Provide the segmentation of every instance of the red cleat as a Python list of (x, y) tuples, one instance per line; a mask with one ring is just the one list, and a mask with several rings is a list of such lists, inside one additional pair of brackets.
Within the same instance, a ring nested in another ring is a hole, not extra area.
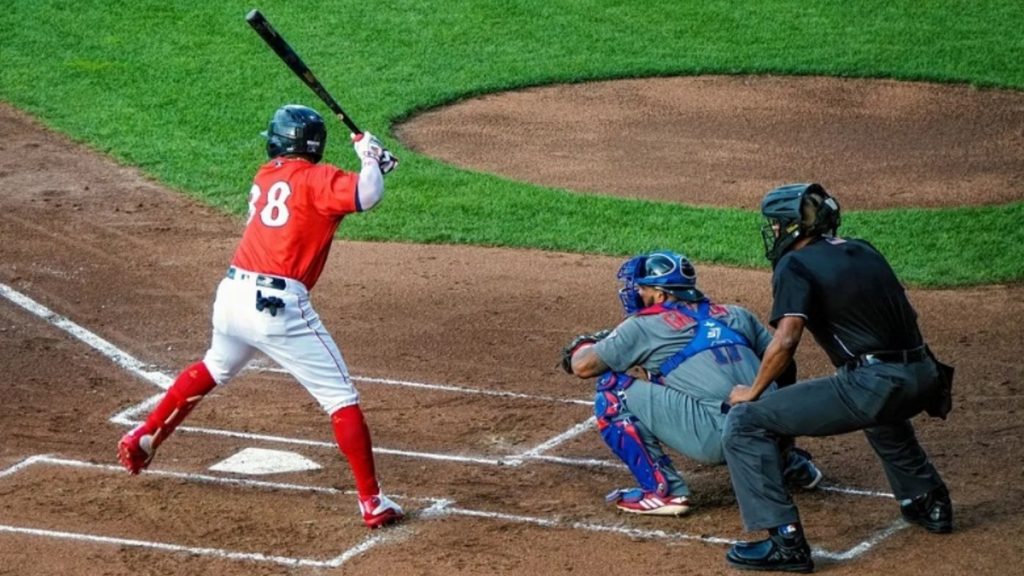
[(140, 425), (122, 437), (118, 445), (118, 458), (126, 470), (132, 475), (136, 475), (148, 466), (156, 450), (152, 447), (153, 437), (146, 429), (144, 425)]
[(682, 516), (690, 511), (690, 503), (686, 496), (660, 496), (653, 492), (646, 492), (639, 488), (624, 490), (618, 490), (613, 492), (606, 497), (607, 501), (615, 504), (619, 510), (633, 514), (667, 516)]
[(400, 506), (382, 494), (378, 494), (364, 500), (360, 500), (359, 506), (364, 522), (369, 529), (374, 529), (401, 521), (404, 517), (404, 513)]

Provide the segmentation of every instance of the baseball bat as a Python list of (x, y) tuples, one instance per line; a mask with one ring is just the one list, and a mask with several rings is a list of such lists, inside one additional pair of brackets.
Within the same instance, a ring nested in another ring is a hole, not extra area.
[(246, 20), (266, 43), (303, 82), (307, 85), (354, 134), (359, 135), (363, 133), (321, 83), (298, 55), (262, 14), (258, 9), (254, 9), (246, 15)]

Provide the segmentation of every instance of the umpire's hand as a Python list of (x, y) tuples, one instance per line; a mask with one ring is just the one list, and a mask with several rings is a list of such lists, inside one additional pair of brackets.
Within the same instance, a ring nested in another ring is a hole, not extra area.
[(742, 385), (737, 385), (732, 389), (728, 401), (729, 406), (734, 406), (746, 402), (750, 402), (756, 400), (757, 398), (750, 386)]

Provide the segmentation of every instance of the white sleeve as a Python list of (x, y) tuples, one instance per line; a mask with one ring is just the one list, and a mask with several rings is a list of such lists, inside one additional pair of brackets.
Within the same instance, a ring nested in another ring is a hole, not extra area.
[(360, 211), (366, 211), (371, 209), (379, 203), (383, 196), (384, 188), (383, 177), (378, 162), (371, 160), (363, 160), (357, 187), (357, 203)]

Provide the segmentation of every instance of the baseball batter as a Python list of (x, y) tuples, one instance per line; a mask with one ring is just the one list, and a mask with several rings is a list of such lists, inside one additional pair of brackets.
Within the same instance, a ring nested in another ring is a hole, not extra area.
[(250, 191), (248, 223), (224, 279), (219, 284), (214, 304), (212, 342), (203, 359), (185, 368), (144, 423), (125, 435), (118, 444), (119, 461), (133, 476), (148, 466), (159, 446), (216, 385), (224, 385), (243, 369), (256, 352), (260, 350), (294, 376), (318, 402), (329, 416), (338, 446), (351, 465), (363, 521), (371, 530), (403, 518), (403, 509), (381, 493), (375, 469), (370, 435), (342, 354), (311, 305), (310, 294), (322, 272), (337, 227), (345, 216), (374, 208), (381, 200), (384, 191), (383, 176), (395, 168), (398, 160), (369, 132), (352, 139), (362, 167), (357, 174), (321, 162), (327, 135), (323, 118), (310, 107), (286, 104), (275, 112), (264, 135), (269, 159), (257, 172)]
[[(736, 382), (750, 381), (756, 373), (771, 336), (751, 312), (738, 306), (715, 305), (696, 286), (696, 273), (690, 262), (677, 252), (661, 251), (629, 259), (622, 266), (617, 277), (625, 283), (619, 293), (627, 318), (610, 333), (579, 335), (563, 352), (563, 369), (582, 378), (597, 376), (595, 410), (600, 434), (614, 453), (626, 463), (640, 487), (613, 491), (608, 497), (621, 511), (652, 515), (683, 515), (690, 509), (690, 488), (662, 449), (661, 443), (701, 463), (724, 464), (721, 436), (724, 424), (723, 404)], [(796, 487), (815, 488), (823, 476), (806, 454), (785, 444), (788, 461), (780, 470)], [(635, 367), (642, 368), (642, 377), (636, 377)]]
[[(915, 312), (893, 270), (882, 255), (868, 242), (835, 236), (840, 223), (839, 205), (819, 184), (795, 184), (778, 188), (766, 194), (761, 207), (767, 222), (762, 230), (767, 257), (774, 265), (771, 323), (777, 329), (751, 386), (737, 386), (731, 394), (723, 441), (726, 458), (746, 530), (768, 529), (768, 539), (733, 545), (726, 560), (739, 569), (809, 572), (814, 566), (796, 507), (776, 469), (781, 459), (771, 438), (775, 436), (829, 436), (861, 429), (880, 460), (905, 519), (938, 534), (952, 531), (953, 509), (945, 484), (917, 440), (909, 419), (922, 411), (945, 418), (953, 369), (936, 361), (923, 341)], [(806, 327), (837, 368), (835, 375), (799, 382), (762, 398), (761, 394), (792, 358)]]

